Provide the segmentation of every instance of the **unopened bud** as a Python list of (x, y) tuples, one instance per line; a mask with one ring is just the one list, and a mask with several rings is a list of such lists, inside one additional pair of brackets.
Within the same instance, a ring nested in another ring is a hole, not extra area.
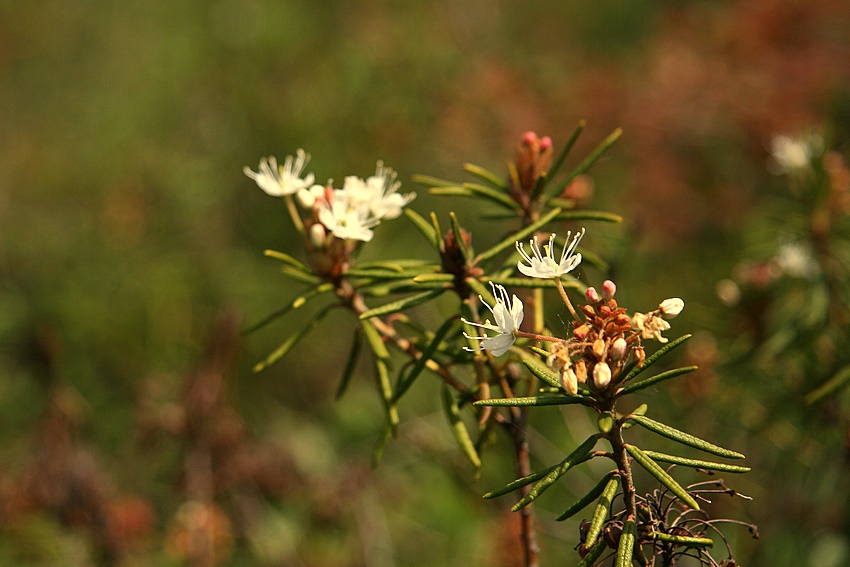
[(592, 346), (592, 351), (596, 358), (600, 360), (603, 358), (605, 350), (605, 341), (602, 339), (596, 339)]
[(597, 291), (594, 287), (588, 287), (585, 293), (586, 300), (590, 303), (596, 303), (600, 301), (600, 297)]
[(578, 379), (575, 372), (571, 367), (566, 367), (560, 374), (560, 381), (562, 388), (570, 394), (575, 396), (578, 392)]
[(605, 280), (602, 285), (602, 297), (607, 300), (613, 298), (616, 292), (616, 286), (613, 281), (609, 280)]
[(680, 314), (684, 307), (684, 301), (679, 298), (670, 298), (663, 301), (659, 306), (659, 310), (664, 318), (671, 319)]
[(606, 362), (597, 362), (593, 368), (593, 381), (597, 389), (604, 390), (607, 388), (611, 381), (612, 376), (610, 368)]
[(620, 337), (614, 341), (610, 350), (610, 356), (613, 361), (618, 361), (624, 358), (626, 354), (628, 348), (628, 344), (624, 338)]
[(583, 324), (573, 329), (573, 334), (576, 338), (580, 339), (584, 339), (587, 335), (590, 329), (589, 325)]
[(316, 222), (310, 226), (309, 231), (311, 242), (315, 248), (319, 249), (324, 248), (324, 245), (327, 233), (324, 227), (321, 223)]
[(579, 359), (575, 364), (575, 373), (577, 377), (579, 383), (584, 384), (587, 380), (587, 370), (586, 363), (584, 359)]

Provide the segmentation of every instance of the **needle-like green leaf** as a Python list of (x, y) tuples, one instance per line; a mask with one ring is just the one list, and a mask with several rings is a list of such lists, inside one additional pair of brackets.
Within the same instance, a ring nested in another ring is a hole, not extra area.
[(645, 454), (657, 462), (662, 462), (695, 468), (733, 473), (746, 473), (751, 471), (751, 467), (746, 467), (721, 463), (692, 459), (651, 451), (644, 451)]
[(620, 479), (619, 475), (613, 475), (608, 481), (598, 500), (591, 519), (585, 542), (588, 546), (593, 545), (596, 541), (609, 514), (610, 506), (619, 486)]
[(644, 416), (634, 415), (630, 415), (629, 419), (649, 430), (682, 444), (716, 455), (728, 458), (742, 459), (746, 457), (743, 454), (715, 445), (709, 442)]
[(267, 316), (260, 321), (242, 331), (243, 334), (249, 334), (267, 325), (282, 316), (293, 310), (300, 308), (310, 300), (334, 289), (333, 283), (325, 282), (310, 289), (295, 298), (290, 302)]
[(627, 395), (652, 386), (660, 382), (692, 372), (699, 368), (696, 366), (689, 366), (667, 371), (641, 381), (633, 383), (619, 390), (617, 395)]
[(585, 399), (579, 396), (551, 395), (547, 396), (524, 397), (506, 398), (497, 398), (474, 401), (474, 406), (520, 407), (539, 406), (548, 406), (578, 404), (582, 404), (587, 403)]
[(280, 360), (305, 336), (321, 321), (332, 308), (337, 305), (332, 305), (326, 307), (317, 314), (314, 317), (303, 329), (292, 335), (285, 341), (264, 360), (254, 365), (253, 371), (259, 373)]
[(624, 523), (619, 542), (614, 564), (617, 567), (631, 567), (632, 563), (636, 534), (636, 528), (634, 519), (628, 518)]
[(435, 231), (433, 226), (421, 216), (410, 208), (405, 208), (404, 213), (406, 216), (423, 235), (428, 242), (435, 248), (439, 249), (440, 239), (440, 235)]
[(695, 499), (671, 476), (640, 449), (633, 445), (626, 445), (627, 452), (646, 470), (667, 488), (684, 503), (696, 510), (700, 509), (699, 505)]
[(481, 465), (480, 458), (464, 421), (462, 420), (459, 408), (449, 388), (444, 384), (442, 388), (443, 400), (443, 406), (452, 428), (453, 433), (461, 449), (465, 455), (477, 470)]
[(561, 213), (561, 208), (556, 208), (541, 217), (535, 222), (514, 233), (501, 241), (489, 249), (483, 252), (476, 257), (475, 262), (477, 264), (487, 260), (501, 253), (502, 251), (514, 246), (516, 242), (521, 240), (537, 231), (550, 222)]
[(367, 319), (378, 316), (382, 316), (402, 311), (424, 303), (442, 294), (447, 289), (443, 288), (437, 288), (408, 296), (399, 300), (393, 301), (367, 311), (360, 315), (360, 319)]
[(454, 329), (458, 321), (455, 317), (446, 320), (422, 352), (420, 357), (416, 361), (407, 373), (400, 376), (396, 388), (395, 399), (398, 400), (409, 388), (426, 367), (427, 361), (432, 358), (439, 346), (452, 329)]
[(606, 475), (583, 497), (572, 505), (559, 516), (556, 519), (556, 521), (563, 521), (573, 516), (582, 510), (594, 501), (598, 499), (605, 489), (612, 477), (618, 474), (613, 470)]
[(527, 494), (512, 507), (512, 511), (516, 512), (526, 506), (534, 500), (569, 470), (575, 466), (591, 458), (590, 452), (593, 448), (597, 441), (597, 437), (594, 435), (590, 437), (577, 448), (563, 461), (534, 484)]
[(630, 370), (623, 381), (627, 382), (650, 367), (661, 358), (674, 349), (679, 346), (691, 337), (693, 335), (686, 334), (668, 343), (650, 356), (645, 359), (642, 365), (638, 367), (634, 366)]
[(482, 167), (467, 162), (463, 167), (465, 171), (472, 175), (489, 184), (494, 188), (504, 190), (507, 188), (504, 177), (501, 177), (494, 173)]

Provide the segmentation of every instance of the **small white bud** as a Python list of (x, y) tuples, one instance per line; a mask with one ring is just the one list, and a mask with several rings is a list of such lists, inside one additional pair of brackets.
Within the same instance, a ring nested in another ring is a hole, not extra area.
[(659, 310), (665, 318), (671, 319), (680, 314), (684, 307), (684, 301), (679, 298), (670, 298), (663, 301), (659, 306)]
[(606, 362), (597, 362), (593, 368), (593, 381), (597, 389), (601, 390), (605, 390), (610, 383), (612, 377), (610, 368)]
[(622, 336), (614, 341), (611, 347), (610, 352), (610, 356), (613, 361), (618, 361), (624, 358), (626, 354), (628, 347), (626, 340)]
[(322, 224), (317, 222), (313, 224), (309, 227), (309, 232), (311, 241), (314, 247), (318, 249), (321, 249), (325, 247), (325, 241), (327, 234), (325, 229)]
[(560, 374), (560, 382), (565, 391), (572, 395), (576, 395), (578, 392), (578, 379), (575, 372), (571, 367), (566, 367)]

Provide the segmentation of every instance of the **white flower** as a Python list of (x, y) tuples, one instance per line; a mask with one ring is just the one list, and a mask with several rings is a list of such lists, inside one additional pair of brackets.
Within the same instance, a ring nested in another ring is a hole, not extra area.
[(243, 171), (246, 175), (254, 180), (261, 189), (271, 196), (283, 196), (293, 194), (312, 185), (314, 180), (314, 175), (310, 174), (302, 178), (303, 171), (310, 159), (310, 155), (305, 153), (303, 149), (297, 149), (297, 159), (287, 155), (283, 167), (279, 166), (275, 157), (262, 158), (259, 164), (258, 171), (254, 172), (246, 166)]
[(554, 256), (554, 244), (555, 234), (550, 235), (549, 244), (544, 246), (545, 256), (541, 252), (537, 236), (529, 242), (533, 256), (528, 255), (520, 242), (516, 242), (516, 248), (528, 266), (521, 261), (517, 264), (518, 271), (529, 277), (547, 279), (558, 278), (576, 268), (582, 260), (581, 254), (574, 252), (585, 232), (584, 228), (569, 241), (572, 233), (568, 232), (566, 236), (567, 243), (560, 258), (560, 262), (556, 262)]
[(402, 183), (396, 181), (397, 173), (391, 168), (385, 167), (382, 161), (378, 161), (375, 174), (366, 179), (365, 183), (370, 195), (370, 208), (374, 216), (381, 219), (392, 219), (400, 217), (403, 207), (415, 198), (416, 194), (412, 192), (404, 195), (397, 192)]
[(648, 314), (636, 313), (632, 316), (632, 325), (641, 332), (642, 338), (647, 339), (654, 338), (663, 344), (669, 340), (661, 335), (661, 333), (671, 328), (669, 323), (665, 320), (656, 312), (652, 312)]
[(482, 341), (478, 348), (464, 347), (466, 351), (479, 351), (484, 349), (492, 351), (494, 356), (501, 356), (512, 346), (516, 339), (516, 332), (523, 321), (523, 302), (514, 294), (511, 301), (508, 297), (507, 292), (503, 286), (494, 284), (490, 282), (496, 302), (492, 307), (479, 296), (480, 301), (489, 308), (495, 320), (495, 325), (488, 318), (483, 324), (461, 319), (464, 323), (499, 333), (495, 336), (471, 336), (464, 332), (466, 338)]
[(360, 240), (366, 242), (370, 241), (373, 236), (372, 228), (379, 223), (379, 219), (370, 216), (369, 210), (362, 206), (358, 207), (352, 207), (344, 193), (339, 190), (334, 190), (331, 204), (324, 200), (319, 204), (318, 219), (324, 226), (338, 238), (345, 239)]
[(813, 257), (812, 253), (809, 247), (800, 242), (791, 242), (781, 245), (774, 259), (779, 268), (788, 276), (796, 278), (804, 278), (810, 280), (815, 279), (819, 272), (819, 266), (817, 262)]
[(817, 135), (812, 135), (796, 138), (785, 135), (777, 135), (772, 138), (770, 151), (772, 159), (772, 173), (780, 174), (803, 170), (809, 167), (813, 156), (822, 146), (822, 139)]
[(679, 314), (680, 314), (684, 307), (684, 301), (680, 298), (668, 298), (660, 303), (658, 308), (662, 316), (668, 319), (674, 318)]

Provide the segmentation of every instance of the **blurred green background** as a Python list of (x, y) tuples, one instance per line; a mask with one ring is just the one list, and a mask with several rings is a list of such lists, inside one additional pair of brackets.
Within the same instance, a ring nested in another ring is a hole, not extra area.
[[(727, 277), (764, 233), (748, 232), (767, 197), (785, 190), (765, 166), (774, 134), (829, 131), (829, 144), (847, 156), (850, 133), (850, 3), (838, 0), (572, 2), (251, 0), (144, 2), (0, 2), (0, 506), (0, 565), (249, 565), (368, 566), (518, 565), (511, 501), (483, 502), (480, 494), (513, 478), (510, 460), (490, 459), (475, 482), (434, 402), (437, 384), (421, 381), (403, 408), (402, 441), (390, 443), (381, 467), (369, 468), (383, 417), (366, 368), (341, 402), (333, 401), (341, 364), (349, 349), (351, 318), (336, 312), (282, 363), (258, 376), (249, 370), (301, 320), (284, 320), (244, 338), (237, 331), (281, 306), (299, 290), (261, 252), (267, 248), (300, 252), (282, 202), (264, 195), (241, 171), (267, 154), (283, 157), (305, 147), (318, 180), (370, 175), (378, 158), (397, 169), (407, 192), (413, 172), (458, 180), (465, 161), (503, 172), (523, 131), (534, 130), (562, 145), (579, 119), (589, 124), (571, 159), (575, 161), (618, 125), (626, 134), (593, 173), (595, 207), (624, 215), (623, 226), (590, 226), (586, 245), (610, 261), (622, 304), (649, 310), (663, 297), (682, 296), (688, 305), (675, 330), (698, 332), (698, 348), (687, 354), (709, 368), (687, 385), (645, 396), (679, 426), (733, 445), (750, 456), (754, 472), (729, 483), (756, 500), (722, 512), (761, 525), (761, 538), (728, 530), (742, 565), (841, 565), (850, 562), (846, 404), (833, 403), (829, 417), (809, 409), (775, 420), (750, 415), (771, 409), (759, 399), (770, 387), (730, 362), (740, 326), (715, 295), (715, 282)], [(562, 414), (542, 411), (531, 435), (539, 463), (550, 464), (594, 423), (573, 407)], [(575, 497), (565, 482), (539, 505), (545, 566), (572, 561), (577, 525), (551, 521)], [(380, 227), (367, 256), (429, 258), (427, 247), (403, 219)], [(485, 240), (489, 232), (460, 201), (437, 201), (418, 187), (417, 212), (459, 210)], [(204, 560), (189, 558), (187, 535), (198, 522), (213, 525), (218, 538)], [(577, 494), (595, 481), (579, 474), (573, 481)], [(215, 505), (197, 508), (215, 487)]]

